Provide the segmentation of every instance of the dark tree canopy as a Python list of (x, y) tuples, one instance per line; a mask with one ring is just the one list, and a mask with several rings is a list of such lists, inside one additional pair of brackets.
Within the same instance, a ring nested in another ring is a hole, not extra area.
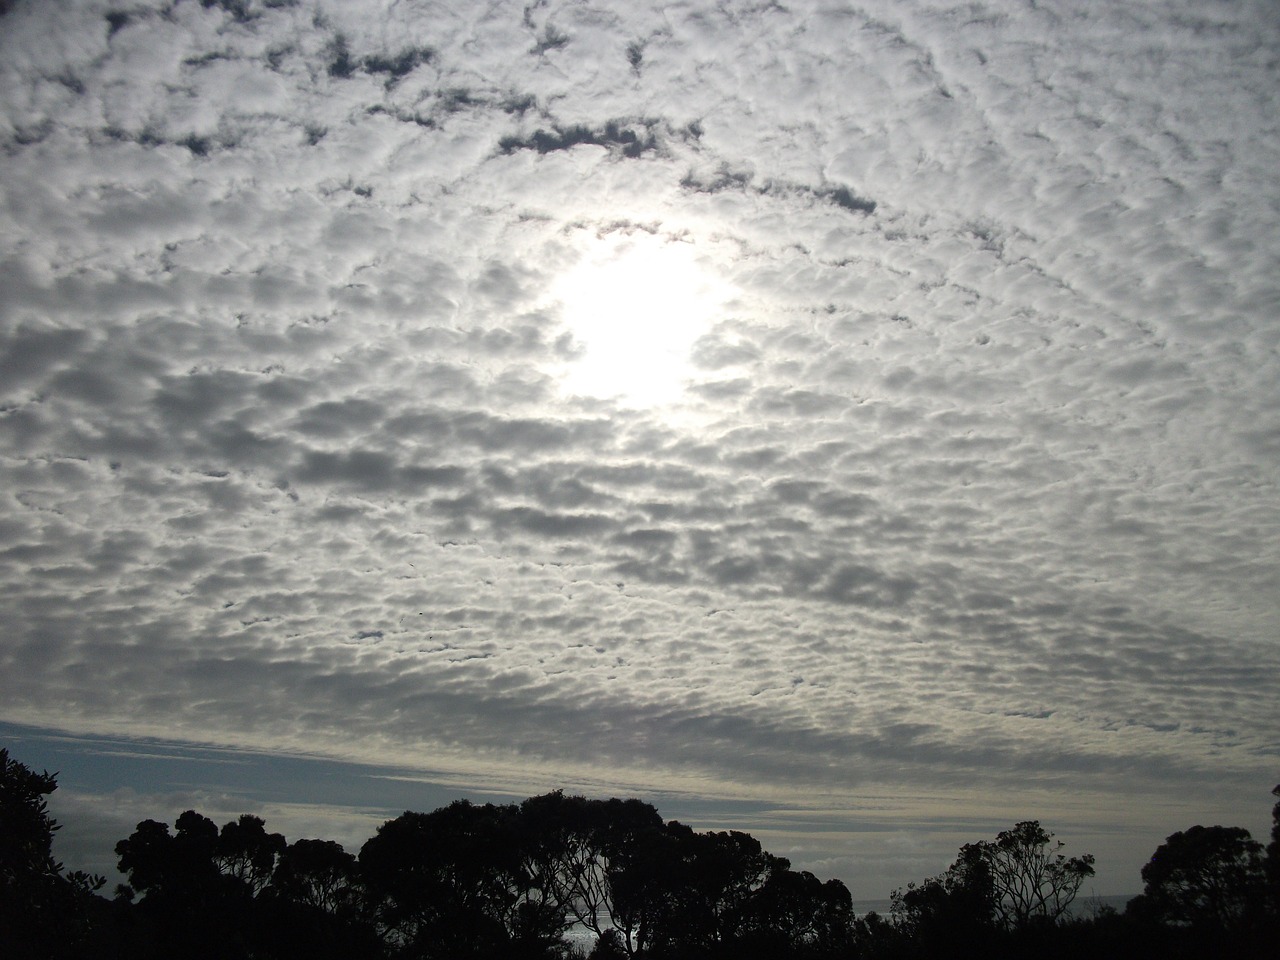
[(994, 929), (994, 918), (996, 910), (994, 888), (985, 863), (979, 858), (961, 856), (941, 875), (892, 892), (891, 916), (898, 930), (917, 943), (927, 953), (957, 941), (977, 946), (986, 942)]
[(0, 749), (0, 886), (6, 896), (15, 894), (21, 887), (59, 874), (62, 868), (54, 859), (52, 852), (53, 835), (60, 827), (49, 814), (47, 798), (57, 787), (56, 776), (45, 772), (39, 774), (10, 757), (7, 749)]
[(1270, 842), (1267, 847), (1265, 864), (1268, 880), (1268, 908), (1273, 916), (1280, 917), (1280, 784), (1272, 789), (1272, 795), (1278, 798), (1272, 810), (1272, 824)]
[(1092, 854), (1069, 858), (1059, 852), (1064, 845), (1036, 821), (1022, 821), (992, 840), (963, 845), (958, 857), (945, 874), (893, 894), (893, 914), (899, 923), (923, 938), (944, 940), (960, 934), (970, 941), (990, 930), (1022, 930), (1032, 926), (1058, 924), (1064, 917), (1085, 879), (1094, 873)]
[(408, 956), (439, 958), (495, 955), (505, 950), (511, 956), (536, 956), (558, 942), (568, 925), (565, 905), (554, 900), (528, 869), (522, 853), (515, 807), (457, 801), (431, 814), (409, 812), (383, 825), (361, 850), (359, 864), (370, 896), (376, 905), (377, 924), (391, 943)]
[(47, 797), (57, 789), (56, 774), (39, 773), (11, 758), (7, 749), (0, 749), (0, 945), (8, 958), (45, 957), (70, 949), (84, 937), (89, 903), (93, 892), (102, 886), (104, 880), (78, 872), (64, 875), (63, 866), (53, 856), (53, 838), (60, 826), (49, 813)]
[(1264, 893), (1262, 846), (1243, 828), (1218, 826), (1206, 827), (1197, 825), (1169, 836), (1140, 872), (1146, 887), (1136, 909), (1165, 923), (1223, 931), (1239, 929), (1261, 911)]
[(1024, 821), (997, 835), (994, 841), (984, 841), (961, 848), (961, 859), (983, 867), (991, 885), (994, 914), (998, 923), (1007, 929), (1023, 928), (1036, 923), (1056, 923), (1063, 918), (1086, 878), (1094, 875), (1094, 857), (1090, 854), (1069, 858), (1059, 852), (1065, 845), (1062, 841), (1053, 842), (1054, 834), (1045, 831), (1038, 821)]
[(639, 886), (638, 878), (646, 871), (655, 844), (660, 844), (665, 828), (656, 808), (639, 800), (592, 800), (558, 791), (526, 800), (520, 807), (526, 867), (549, 902), (562, 905), (573, 920), (613, 945), (625, 956), (635, 951), (647, 930), (645, 906), (628, 897), (628, 891)]
[(359, 906), (359, 876), (356, 858), (336, 842), (327, 840), (303, 839), (288, 845), (281, 853), (271, 880), (274, 896), (331, 915), (354, 912)]
[(244, 814), (234, 821), (224, 825), (214, 846), (214, 861), (220, 873), (246, 886), (253, 895), (260, 893), (270, 882), (278, 859), (286, 849), (286, 839), (279, 833), (266, 833), (264, 821), (260, 817)]

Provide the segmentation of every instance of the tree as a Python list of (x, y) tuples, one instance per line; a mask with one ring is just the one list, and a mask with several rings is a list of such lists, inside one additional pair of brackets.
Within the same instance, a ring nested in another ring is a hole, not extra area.
[(1069, 859), (1059, 852), (1066, 845), (1061, 841), (1052, 844), (1054, 834), (1045, 831), (1038, 821), (1024, 821), (997, 835), (996, 840), (967, 845), (960, 850), (960, 859), (975, 866), (981, 864), (990, 880), (994, 913), (997, 923), (1006, 929), (1023, 929), (1033, 924), (1056, 923), (1064, 916), (1086, 878), (1094, 875), (1094, 857), (1089, 854)]
[(639, 800), (595, 800), (576, 796), (566, 797), (559, 791), (528, 799), (521, 804), (519, 818), (525, 867), (537, 889), (543, 892), (548, 909), (563, 909), (601, 941), (627, 956), (637, 951), (645, 912), (618, 907), (617, 892), (620, 876), (637, 876), (648, 860), (641, 851), (651, 852), (654, 843), (664, 836), (664, 825), (654, 806)]
[(335, 915), (355, 911), (359, 897), (359, 882), (356, 858), (335, 841), (304, 839), (289, 845), (281, 854), (272, 878), (273, 895), (280, 899), (304, 905), (328, 914)]
[(140, 821), (131, 837), (117, 842), (118, 869), (127, 877), (132, 888), (145, 897), (200, 900), (212, 895), (218, 886), (221, 874), (215, 859), (218, 831), (214, 822), (189, 809), (175, 820), (176, 833), (171, 834), (168, 823), (151, 820)]
[(759, 892), (773, 875), (789, 869), (789, 861), (764, 852), (758, 840), (740, 831), (699, 833), (673, 820), (660, 835), (632, 854), (625, 868), (614, 877), (615, 895), (621, 917), (637, 917), (637, 951), (665, 956), (715, 956), (736, 953), (737, 944), (751, 930), (751, 912)]
[(368, 915), (356, 858), (335, 841), (304, 839), (288, 845), (278, 858), (269, 886), (264, 892), (263, 931), (264, 955), (277, 960), (325, 960), (354, 957), (376, 957), (382, 954), (382, 944)]
[(851, 895), (843, 883), (833, 879), (824, 883), (808, 871), (774, 870), (752, 896), (744, 929), (735, 952), (736, 956), (833, 958), (850, 956), (853, 951), (854, 918)]
[(120, 871), (128, 876), (133, 889), (147, 895), (200, 897), (233, 892), (252, 898), (262, 892), (269, 883), (277, 860), (286, 848), (285, 838), (279, 833), (267, 833), (263, 819), (246, 814), (218, 829), (214, 821), (188, 809), (175, 820), (175, 833), (171, 835), (167, 824), (152, 820), (140, 822), (132, 835), (116, 844)]
[[(1272, 819), (1271, 840), (1267, 847), (1265, 863), (1268, 884), (1267, 889), (1267, 909), (1274, 922), (1280, 922), (1280, 798), (1272, 809)], [(1271, 791), (1273, 796), (1280, 797), (1280, 784)]]
[(57, 788), (56, 776), (45, 772), (38, 774), (18, 761), (11, 760), (7, 749), (0, 749), (0, 889), (7, 904), (20, 894), (23, 887), (60, 874), (62, 865), (55, 860), (52, 853), (53, 834), (60, 828), (57, 822), (49, 815), (46, 797)]
[(1255, 916), (1263, 901), (1265, 885), (1261, 846), (1243, 827), (1197, 826), (1170, 835), (1140, 872), (1145, 885), (1142, 896), (1132, 905), (1133, 912), (1166, 923), (1218, 932), (1234, 931), (1242, 928)]
[(945, 874), (893, 892), (891, 914), (898, 932), (926, 956), (941, 952), (957, 955), (978, 956), (986, 955), (993, 937), (1002, 932), (1022, 932), (1031, 928), (1053, 926), (1061, 920), (1086, 877), (1094, 874), (1092, 854), (1068, 859), (1058, 851), (1065, 845), (1043, 829), (1038, 821), (1024, 821), (998, 834), (995, 839), (965, 845)]
[(0, 943), (5, 946), (7, 958), (47, 956), (78, 941), (85, 933), (87, 913), (93, 892), (102, 886), (104, 879), (77, 872), (64, 876), (62, 864), (53, 857), (53, 838), (60, 825), (49, 815), (47, 797), (57, 789), (56, 774), (38, 773), (10, 757), (8, 749), (0, 749)]
[[(920, 956), (980, 957), (988, 954), (988, 944), (997, 930), (995, 921), (996, 909), (994, 888), (986, 862), (980, 857), (961, 855), (944, 874), (891, 892), (892, 931)], [(882, 928), (877, 933), (884, 940), (890, 931)]]
[(243, 813), (238, 819), (224, 825), (214, 846), (214, 861), (220, 873), (245, 885), (254, 897), (269, 885), (278, 859), (286, 849), (285, 837), (278, 833), (267, 833), (262, 818)]
[(525, 865), (516, 808), (457, 801), (430, 814), (408, 812), (383, 824), (361, 850), (358, 863), (387, 943), (401, 955), (421, 958), (506, 957), (542, 957), (559, 950), (568, 923), (564, 908), (550, 900)]
[(190, 809), (177, 817), (172, 834), (167, 823), (150, 820), (140, 822), (132, 835), (116, 844), (119, 868), (142, 898), (134, 917), (141, 929), (139, 948), (154, 956), (217, 957), (245, 956), (257, 950), (267, 916), (258, 900), (267, 888), (277, 860), (286, 845), (283, 835), (267, 833), (262, 819), (246, 814), (219, 829), (212, 820)]

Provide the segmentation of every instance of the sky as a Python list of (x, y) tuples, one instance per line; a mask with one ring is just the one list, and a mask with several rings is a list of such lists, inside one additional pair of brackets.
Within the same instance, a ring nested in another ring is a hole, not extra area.
[(960, 846), (1032, 818), (1099, 863), (1086, 894), (1138, 892), (1140, 866), (1167, 835), (1196, 823), (1242, 825), (1264, 836), (1280, 763), (1280, 21), (1271, 2), (999, 0), (410, 2), (406, 0), (7, 0), (0, 14), (0, 732), (16, 759), (59, 772), (60, 852), (69, 865), (110, 869), (112, 845), (142, 819), (257, 812), (282, 833), (361, 843), (386, 817), (464, 797), (510, 801), (550, 790), (643, 798), (699, 829), (748, 829), (771, 851), (868, 899), (945, 869)]

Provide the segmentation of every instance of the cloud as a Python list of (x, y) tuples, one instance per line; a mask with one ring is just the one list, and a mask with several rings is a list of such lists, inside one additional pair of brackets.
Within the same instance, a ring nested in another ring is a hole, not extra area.
[[(246, 3), (11, 5), (0, 33), (0, 238), (0, 578), (8, 632), (0, 647), (6, 719), (53, 726), (189, 738), (406, 765), (427, 752), (462, 777), (515, 769), (688, 785), (725, 797), (780, 783), (833, 796), (893, 785), (896, 796), (980, 781), (998, 792), (1086, 788), (1149, 796), (1248, 795), (1274, 766), (1277, 603), (1277, 436), (1275, 132), (1265, 63), (1276, 30), (1259, 8), (1015, 6), (690, 4), (649, 11), (616, 5)], [(612, 237), (683, 245), (727, 295), (704, 320), (679, 401), (654, 408), (569, 396), (562, 378), (587, 357), (556, 283)]]

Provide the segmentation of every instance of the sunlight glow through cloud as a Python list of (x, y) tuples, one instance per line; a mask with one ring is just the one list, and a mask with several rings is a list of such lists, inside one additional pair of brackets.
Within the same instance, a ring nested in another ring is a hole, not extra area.
[(562, 305), (562, 315), (579, 351), (566, 370), (560, 386), (567, 394), (619, 400), (627, 405), (644, 409), (677, 401), (690, 371), (689, 354), (694, 341), (710, 327), (731, 295), (731, 288), (704, 265), (693, 242), (640, 235), (601, 239), (554, 287), (553, 298)]

